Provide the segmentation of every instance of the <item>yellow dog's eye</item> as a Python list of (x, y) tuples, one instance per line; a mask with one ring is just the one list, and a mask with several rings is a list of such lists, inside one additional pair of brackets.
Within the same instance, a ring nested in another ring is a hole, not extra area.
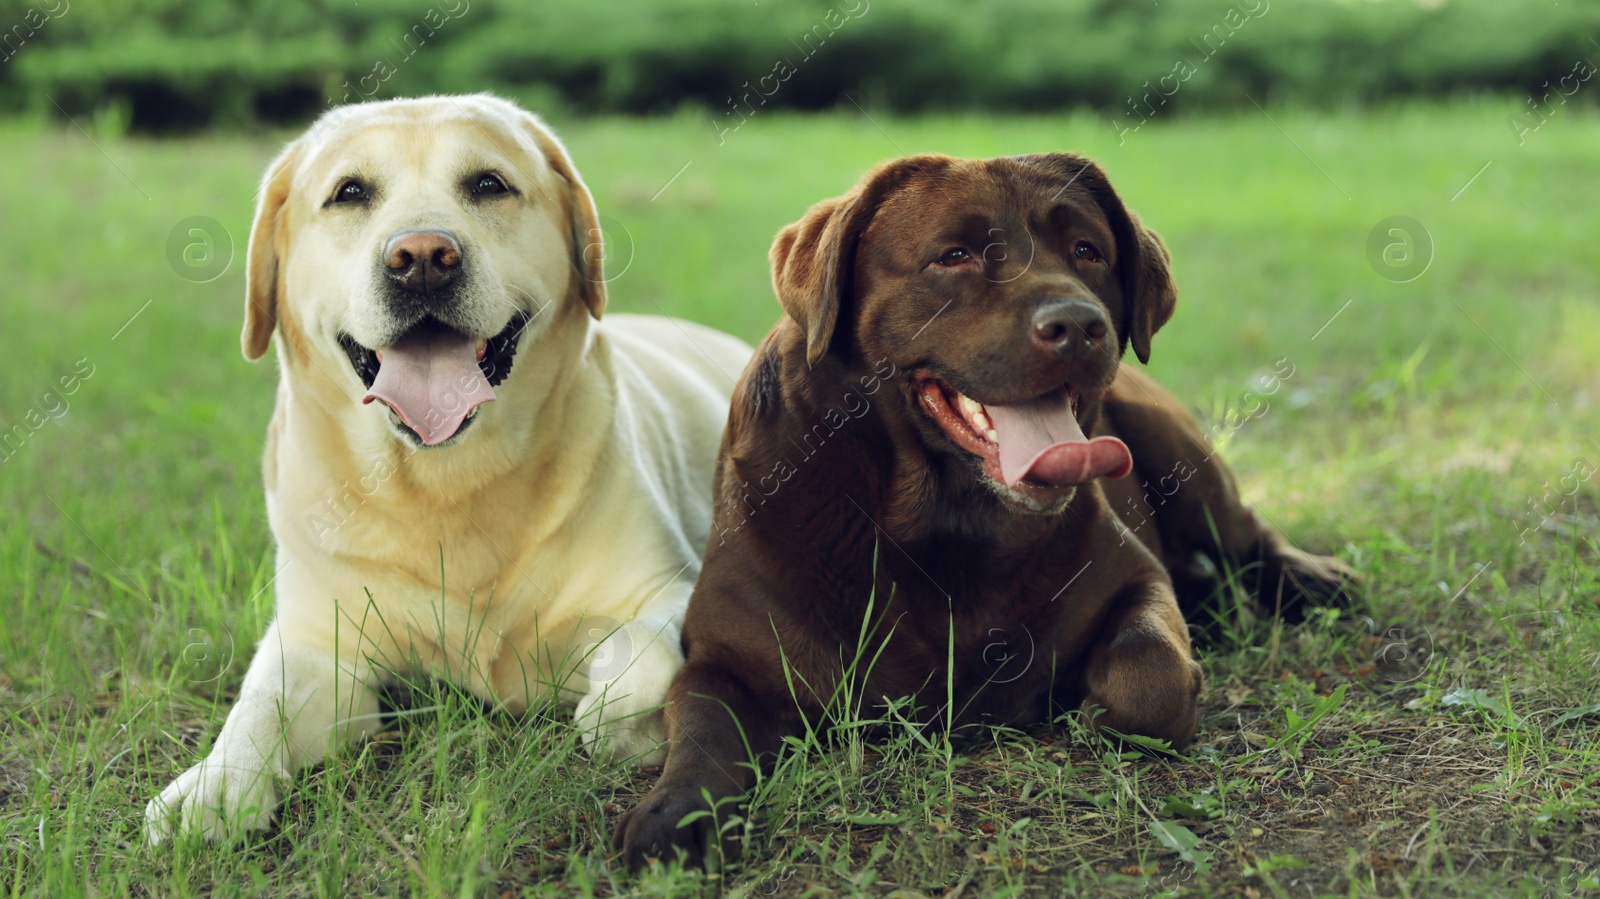
[(369, 199), (368, 191), (365, 185), (355, 180), (347, 180), (340, 185), (335, 192), (333, 199), (333, 203), (347, 203), (360, 202)]
[(472, 193), (476, 196), (493, 195), (507, 192), (508, 188), (498, 176), (490, 173), (485, 173), (476, 177), (472, 183)]

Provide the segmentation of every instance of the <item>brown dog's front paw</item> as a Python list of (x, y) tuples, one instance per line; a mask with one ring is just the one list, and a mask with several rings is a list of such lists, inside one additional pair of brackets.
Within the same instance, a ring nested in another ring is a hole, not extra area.
[[(614, 830), (613, 845), (620, 850), (629, 871), (637, 872), (647, 867), (652, 860), (667, 862), (679, 857), (685, 866), (712, 866), (720, 859), (712, 857), (716, 846), (717, 822), (708, 803), (699, 789), (662, 787), (658, 785), (639, 805), (622, 816)], [(722, 846), (725, 857), (737, 845)], [(693, 820), (680, 824), (691, 815)]]

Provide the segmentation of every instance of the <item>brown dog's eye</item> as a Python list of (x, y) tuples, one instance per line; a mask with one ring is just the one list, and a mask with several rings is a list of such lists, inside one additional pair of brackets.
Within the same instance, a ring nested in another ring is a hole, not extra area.
[(967, 249), (959, 247), (947, 249), (937, 260), (937, 264), (946, 267), (954, 267), (972, 261), (973, 257)]
[(1103, 261), (1103, 257), (1097, 248), (1092, 244), (1086, 241), (1079, 241), (1074, 247), (1073, 252), (1074, 258), (1083, 261), (1091, 263), (1097, 263)]
[(508, 189), (502, 180), (494, 174), (485, 173), (476, 177), (472, 185), (472, 193), (476, 196), (495, 195), (505, 193)]
[(332, 202), (337, 203), (350, 203), (361, 202), (369, 199), (369, 194), (366, 186), (355, 180), (347, 180), (340, 185), (335, 192)]

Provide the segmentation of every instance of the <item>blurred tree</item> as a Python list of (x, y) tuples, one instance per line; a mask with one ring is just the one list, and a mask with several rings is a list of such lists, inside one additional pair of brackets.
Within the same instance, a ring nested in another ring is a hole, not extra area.
[(0, 112), (108, 112), (139, 130), (163, 131), (301, 121), (333, 103), (431, 92), (493, 90), (548, 107), (596, 112), (660, 112), (693, 102), (717, 118), (741, 109), (828, 107), (863, 92), (879, 105), (906, 112), (937, 109), (1043, 110), (1091, 107), (1125, 119), (1134, 107), (1172, 111), (1241, 105), (1247, 96), (1322, 105), (1482, 91), (1544, 93), (1541, 86), (1600, 56), (1600, 4), (1511, 4), (1498, 0), (1299, 0), (1132, 4), (1103, 0), (867, 0), (623, 0), (602, 4), (535, 4), (503, 0), (206, 0), (0, 0)]

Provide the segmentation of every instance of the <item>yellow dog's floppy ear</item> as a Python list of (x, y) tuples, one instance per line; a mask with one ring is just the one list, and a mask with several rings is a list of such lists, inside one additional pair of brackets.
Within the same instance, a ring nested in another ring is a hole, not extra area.
[(267, 351), (277, 320), (279, 296), (282, 290), (281, 265), (284, 209), (290, 189), (292, 171), (299, 157), (300, 145), (298, 141), (286, 148), (268, 168), (259, 192), (257, 208), (249, 240), (246, 271), (246, 297), (244, 325), (241, 340), (243, 354), (248, 361), (258, 361)]
[(569, 214), (574, 267), (580, 279), (576, 286), (584, 303), (593, 317), (598, 320), (603, 314), (607, 301), (607, 286), (604, 268), (604, 237), (595, 202), (565, 148), (546, 123), (535, 114), (524, 111), (525, 122), (552, 169), (566, 181), (570, 191)]
[(1064, 185), (1080, 185), (1093, 197), (1107, 218), (1117, 241), (1117, 261), (1123, 286), (1124, 318), (1118, 329), (1125, 347), (1130, 343), (1141, 363), (1149, 363), (1152, 336), (1171, 318), (1177, 299), (1176, 288), (1170, 273), (1170, 256), (1158, 235), (1141, 224), (1137, 216), (1127, 209), (1100, 167), (1093, 160), (1071, 153), (1059, 152), (1013, 157), (1018, 163), (1047, 169), (1053, 178), (1064, 180)]
[(882, 164), (863, 177), (849, 194), (814, 204), (802, 219), (780, 230), (769, 253), (775, 292), (786, 314), (796, 322), (806, 336), (808, 366), (815, 366), (831, 346), (842, 308), (850, 300), (857, 245), (882, 200), (913, 174), (947, 166), (950, 158), (934, 155), (907, 157)]

